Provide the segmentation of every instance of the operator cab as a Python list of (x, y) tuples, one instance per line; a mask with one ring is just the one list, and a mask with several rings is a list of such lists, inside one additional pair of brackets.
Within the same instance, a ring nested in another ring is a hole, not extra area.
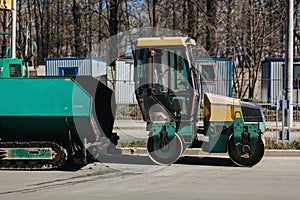
[(139, 105), (143, 115), (144, 121), (148, 122), (159, 121), (180, 122), (187, 121), (191, 122), (197, 118), (197, 108), (199, 95), (195, 72), (191, 63), (192, 57), (189, 52), (189, 48), (195, 44), (195, 41), (187, 37), (170, 37), (166, 38), (158, 37), (152, 38), (139, 38), (137, 44), (135, 64), (136, 94)]

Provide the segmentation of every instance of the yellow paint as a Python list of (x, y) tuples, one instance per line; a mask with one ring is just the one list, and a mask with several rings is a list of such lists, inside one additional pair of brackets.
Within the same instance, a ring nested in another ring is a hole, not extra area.
[(11, 11), (12, 9), (12, 0), (0, 0), (0, 11)]
[(235, 117), (237, 118), (241, 118), (241, 113), (237, 112), (239, 113), (236, 113)]
[(196, 45), (195, 40), (192, 39), (187, 37), (150, 37), (146, 38), (139, 38), (137, 41), (137, 47), (149, 47), (154, 46), (152, 47), (167, 46), (183, 46), (192, 45)]
[(219, 95), (217, 95), (209, 93), (205, 93), (204, 98), (204, 118), (206, 121), (221, 122), (233, 122), (234, 120), (234, 114), (236, 111), (240, 111), (241, 113), (241, 109), (240, 104), (238, 99), (236, 99)]

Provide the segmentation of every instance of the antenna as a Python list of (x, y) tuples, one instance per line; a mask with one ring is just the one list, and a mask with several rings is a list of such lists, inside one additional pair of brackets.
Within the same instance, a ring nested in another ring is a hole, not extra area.
[(11, 50), (12, 48), (12, 58), (16, 58), (16, 36), (17, 20), (17, 0), (12, 0), (12, 35), (11, 40), (12, 46)]

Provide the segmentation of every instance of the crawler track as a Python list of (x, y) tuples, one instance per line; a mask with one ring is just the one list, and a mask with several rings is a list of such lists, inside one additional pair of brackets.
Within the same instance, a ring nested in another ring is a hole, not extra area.
[[(66, 149), (65, 149), (57, 144), (57, 143), (45, 141), (32, 141), (30, 142), (0, 142), (0, 169), (19, 170), (41, 170), (57, 168), (63, 166), (65, 162), (67, 159), (67, 153)], [(47, 148), (51, 149), (52, 158), (51, 160), (47, 159), (11, 159), (7, 157), (6, 149), (10, 149), (8, 148)]]

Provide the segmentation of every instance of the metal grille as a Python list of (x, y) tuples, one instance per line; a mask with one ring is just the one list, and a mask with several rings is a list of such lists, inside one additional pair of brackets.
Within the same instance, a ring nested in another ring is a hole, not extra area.
[(17, 64), (11, 64), (9, 65), (10, 71), (10, 77), (21, 77), (22, 73), (21, 75), (21, 65)]

